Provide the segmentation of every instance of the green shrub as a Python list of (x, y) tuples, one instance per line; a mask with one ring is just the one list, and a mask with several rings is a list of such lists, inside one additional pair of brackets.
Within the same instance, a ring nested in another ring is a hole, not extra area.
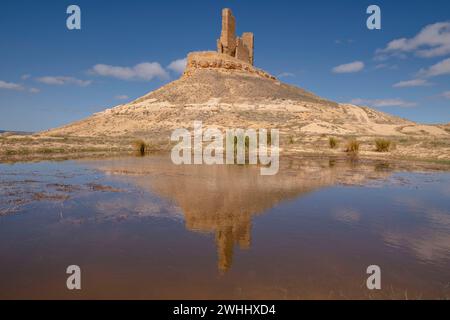
[(384, 139), (376, 139), (375, 141), (376, 151), (379, 152), (386, 152), (390, 151), (392, 143), (390, 140)]

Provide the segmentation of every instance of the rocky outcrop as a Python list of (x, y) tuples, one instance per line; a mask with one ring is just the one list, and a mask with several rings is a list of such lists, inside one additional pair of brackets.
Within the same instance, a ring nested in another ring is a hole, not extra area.
[(199, 69), (214, 69), (219, 71), (243, 73), (245, 74), (262, 77), (268, 79), (277, 80), (274, 76), (260, 69), (256, 68), (250, 64), (238, 59), (225, 54), (218, 53), (210, 51), (204, 52), (193, 52), (188, 55), (186, 68), (183, 76), (188, 76)]

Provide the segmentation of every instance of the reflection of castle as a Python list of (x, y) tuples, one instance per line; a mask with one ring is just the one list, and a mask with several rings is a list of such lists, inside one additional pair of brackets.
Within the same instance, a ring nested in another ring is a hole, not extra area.
[[(248, 249), (251, 245), (251, 236), (252, 216), (258, 212), (249, 212), (245, 207), (237, 208), (233, 205), (228, 208), (219, 207), (214, 211), (199, 212), (199, 211), (190, 209), (187, 207), (182, 208), (184, 212), (186, 224), (186, 228), (193, 231), (208, 233), (213, 232), (215, 235), (215, 240), (217, 249), (218, 261), (218, 269), (223, 272), (228, 270), (232, 264), (234, 247), (237, 245), (242, 249)], [(220, 199), (214, 199), (211, 203), (215, 202), (220, 203)], [(240, 205), (244, 205), (238, 199), (237, 201)]]
[(250, 248), (251, 242), (251, 221), (248, 221), (248, 223), (240, 225), (234, 226), (229, 226), (216, 230), (216, 243), (218, 255), (218, 267), (221, 272), (226, 271), (232, 266), (233, 252), (235, 243), (237, 243), (241, 249), (246, 249)]
[(217, 41), (218, 52), (221, 53), (226, 54), (253, 65), (254, 57), (254, 35), (250, 32), (246, 32), (242, 34), (242, 37), (236, 37), (235, 32), (235, 19), (230, 9), (226, 8), (222, 10), (222, 29), (220, 38)]
[(198, 165), (173, 165), (169, 157), (153, 157), (151, 158), (132, 158), (116, 161), (110, 166), (104, 162), (103, 170), (115, 173), (129, 172), (133, 174), (128, 178), (138, 186), (171, 200), (180, 208), (184, 216), (186, 229), (196, 232), (214, 234), (217, 249), (218, 261), (218, 269), (222, 272), (229, 270), (233, 262), (233, 254), (236, 244), (242, 249), (250, 248), (251, 240), (252, 219), (282, 201), (298, 197), (314, 190), (340, 182), (345, 183), (359, 183), (365, 180), (369, 173), (371, 177), (385, 177), (391, 173), (384, 171), (374, 171), (373, 166), (364, 167), (360, 165), (358, 171), (351, 164), (330, 162), (326, 160), (317, 161), (311, 160), (281, 161), (279, 173), (273, 176), (261, 176), (258, 166)]

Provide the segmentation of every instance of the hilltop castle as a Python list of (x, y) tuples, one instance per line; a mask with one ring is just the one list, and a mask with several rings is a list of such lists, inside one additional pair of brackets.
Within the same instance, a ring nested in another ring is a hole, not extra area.
[(234, 17), (231, 10), (227, 8), (222, 10), (222, 29), (220, 38), (217, 41), (217, 47), (218, 53), (222, 53), (231, 56), (248, 63), (253, 65), (254, 55), (254, 37), (253, 33), (249, 32), (244, 32), (241, 37), (236, 37), (235, 32), (236, 26)]
[(206, 69), (229, 73), (231, 72), (260, 77), (272, 80), (276, 80), (276, 78), (268, 73), (260, 69), (254, 67), (254, 35), (250, 32), (244, 32), (241, 37), (236, 37), (236, 22), (231, 10), (227, 8), (222, 10), (222, 28), (220, 37), (217, 41), (217, 51), (212, 51), (192, 52), (188, 54), (186, 68), (182, 77), (188, 77), (192, 75), (197, 71)]

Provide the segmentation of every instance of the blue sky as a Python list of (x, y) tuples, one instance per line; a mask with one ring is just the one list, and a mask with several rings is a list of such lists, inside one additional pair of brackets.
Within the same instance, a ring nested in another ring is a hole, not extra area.
[[(56, 127), (88, 116), (93, 113), (136, 98), (178, 77), (178, 64), (171, 63), (186, 56), (189, 51), (215, 50), (221, 26), (221, 9), (229, 6), (237, 19), (237, 34), (251, 30), (255, 35), (255, 65), (279, 77), (284, 81), (301, 87), (332, 100), (373, 106), (380, 110), (421, 122), (434, 123), (450, 122), (450, 0), (420, 1), (358, 1), (354, 0), (324, 1), (241, 0), (237, 1), (185, 0), (145, 1), (141, 0), (113, 1), (100, 0), (44, 1), (5, 0), (0, 5), (0, 129), (34, 131)], [(66, 9), (71, 3), (81, 7), (81, 30), (68, 30), (66, 26)], [(381, 8), (382, 30), (368, 30), (366, 8), (374, 3)]]

